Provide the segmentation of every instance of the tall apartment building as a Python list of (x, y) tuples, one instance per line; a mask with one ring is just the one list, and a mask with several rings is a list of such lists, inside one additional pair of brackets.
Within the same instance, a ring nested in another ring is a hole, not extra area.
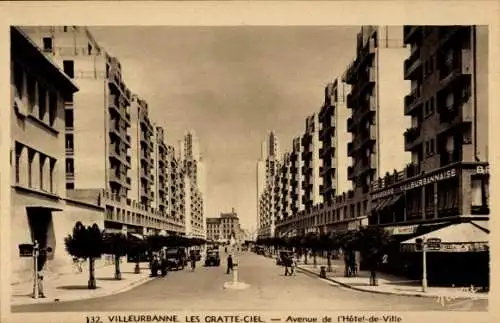
[(291, 154), (288, 152), (283, 155), (282, 162), (278, 171), (276, 178), (276, 184), (277, 182), (275, 193), (277, 199), (276, 204), (277, 219), (282, 220), (286, 219), (292, 215), (292, 190), (291, 181), (292, 177), (291, 168), (292, 165), (291, 160)]
[[(110, 230), (132, 231), (137, 233), (169, 231), (184, 231), (181, 219), (175, 223), (167, 221), (155, 206), (153, 165), (154, 129), (149, 119), (146, 102), (132, 95), (122, 79), (122, 68), (118, 59), (107, 54), (95, 40), (86, 27), (58, 26), (56, 27), (23, 27), (24, 31), (41, 47), (46, 56), (51, 57), (68, 76), (73, 79), (80, 89), (78, 93), (68, 97), (65, 111), (66, 133), (66, 186), (70, 195), (98, 205), (106, 208), (104, 226)], [(149, 149), (141, 149), (144, 145), (149, 145)]]
[(206, 198), (205, 187), (205, 169), (201, 157), (199, 141), (194, 131), (191, 130), (186, 132), (183, 139), (180, 144), (180, 158), (183, 182), (184, 182), (184, 197), (186, 228), (186, 234), (203, 238), (206, 237), (206, 227), (205, 202)]
[(320, 151), (319, 130), (320, 129), (318, 115), (316, 113), (306, 118), (306, 127), (305, 132), (302, 136), (301, 143), (303, 148), (302, 152), (303, 170), (303, 175), (302, 188), (304, 192), (302, 199), (306, 210), (310, 209), (314, 206), (322, 202), (322, 197), (320, 194), (320, 188), (322, 184), (322, 179), (320, 176), (320, 160), (319, 155)]
[[(21, 27), (47, 56), (51, 57), (70, 78), (74, 79), (80, 90), (73, 96), (68, 97), (68, 102), (74, 102), (66, 107), (65, 115), (67, 132), (66, 137), (67, 156), (66, 163), (67, 189), (105, 189), (118, 198), (126, 198), (131, 185), (128, 173), (130, 166), (130, 138), (128, 131), (130, 124), (130, 114), (129, 110), (131, 95), (121, 76), (121, 65), (118, 59), (107, 54), (99, 45), (86, 28), (70, 26), (59, 26), (55, 27)], [(96, 127), (97, 123), (104, 126)]]
[(352, 135), (352, 141), (348, 143), (347, 150), (348, 154), (352, 159), (352, 165), (348, 169), (348, 178), (352, 181), (356, 196), (368, 193), (371, 182), (383, 174), (402, 168), (411, 161), (409, 154), (404, 152), (404, 139), (402, 134), (410, 123), (409, 118), (395, 113), (404, 105), (404, 97), (410, 89), (410, 83), (403, 80), (403, 62), (409, 54), (409, 49), (403, 45), (403, 28), (395, 26), (363, 26), (357, 36), (357, 47), (356, 58), (347, 69), (344, 75), (343, 80), (352, 87), (347, 99), (347, 107), (353, 112), (347, 122), (348, 130)]
[(74, 200), (67, 196), (65, 167), (66, 163), (65, 108), (72, 103), (66, 101), (79, 91), (74, 82), (49, 58), (42, 51), (20, 27), (10, 27), (11, 108), (5, 110), (10, 114), (11, 148), (10, 162), (11, 168), (11, 211), (10, 244), (11, 284), (32, 280), (33, 270), (33, 259), (29, 257), (19, 257), (18, 244), (38, 242), (41, 248), (51, 247), (52, 251), (48, 253), (48, 261), (44, 267), (46, 273), (61, 273), (71, 268), (71, 260), (64, 248), (64, 238), (71, 233), (76, 220), (86, 224), (96, 223), (102, 227), (104, 210), (97, 206)]
[(276, 216), (274, 207), (276, 199), (275, 193), (276, 179), (279, 168), (279, 144), (278, 139), (274, 131), (271, 131), (262, 143), (261, 146), (261, 157), (257, 163), (257, 227), (261, 236), (273, 236), (275, 217)]
[(165, 142), (165, 135), (163, 127), (156, 126), (154, 130), (154, 146), (153, 157), (154, 163), (153, 167), (155, 175), (154, 184), (155, 182), (154, 199), (154, 207), (158, 209), (165, 217), (170, 217), (169, 208), (169, 201), (170, 197), (168, 187), (169, 179), (167, 175), (167, 171), (168, 167), (167, 162), (167, 146)]
[(347, 168), (351, 162), (347, 156), (347, 148), (345, 143), (349, 141), (349, 136), (346, 121), (350, 115), (350, 112), (346, 105), (346, 97), (350, 90), (349, 86), (341, 81), (340, 79), (336, 79), (325, 87), (325, 95), (324, 102), (319, 114), (320, 130), (320, 143), (321, 141), (320, 156), (321, 162), (320, 175), (322, 179), (321, 193), (324, 202), (332, 201), (337, 194), (349, 191), (353, 187), (347, 177)]
[(155, 207), (155, 160), (154, 156), (155, 130), (153, 123), (149, 120), (148, 106), (147, 102), (133, 94), (131, 106), (131, 118), (132, 122), (131, 131), (132, 150), (131, 148), (132, 162), (131, 178), (132, 182), (130, 196), (133, 200), (139, 201), (143, 205), (149, 207)]
[[(372, 197), (374, 204), (372, 223), (382, 225), (410, 223), (433, 222), (447, 220), (488, 219), (489, 210), (488, 129), (488, 28), (479, 26), (445, 26), (441, 27), (405, 26), (405, 42), (411, 45), (411, 52), (404, 64), (405, 70), (405, 78), (411, 80), (413, 86), (405, 98), (404, 113), (412, 118), (412, 125), (405, 133), (405, 149), (412, 153), (412, 164), (399, 173), (381, 179), (374, 183)], [(391, 192), (398, 200), (392, 203), (385, 203), (387, 192)], [(399, 209), (395, 218), (391, 215)]]

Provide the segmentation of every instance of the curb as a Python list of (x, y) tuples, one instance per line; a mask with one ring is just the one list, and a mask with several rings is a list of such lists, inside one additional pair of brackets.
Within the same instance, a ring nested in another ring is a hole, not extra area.
[[(354, 290), (369, 293), (404, 296), (413, 297), (433, 298), (440, 297), (448, 297), (444, 295), (435, 295), (419, 293), (411, 292), (397, 292), (374, 290), (369, 290), (362, 288), (350, 285), (335, 279), (329, 277), (325, 278), (320, 279), (325, 279), (342, 286)], [(455, 298), (479, 299), (489, 300), (489, 297), (465, 296), (452, 296)], [(307, 269), (299, 267), (295, 267), (299, 270), (308, 274), (311, 274), (315, 276), (319, 277), (319, 274)]]
[(68, 299), (55, 298), (39, 299), (37, 302), (30, 298), (29, 301), (17, 303), (13, 302), (11, 296), (11, 307), (28, 305), (47, 304), (61, 303), (68, 302), (84, 300), (95, 299), (105, 297), (122, 293), (130, 290), (138, 286), (146, 283), (150, 281), (155, 279), (155, 277), (151, 277), (148, 275), (119, 288), (113, 290), (109, 290), (101, 292), (98, 292), (94, 294), (77, 297), (68, 298)]

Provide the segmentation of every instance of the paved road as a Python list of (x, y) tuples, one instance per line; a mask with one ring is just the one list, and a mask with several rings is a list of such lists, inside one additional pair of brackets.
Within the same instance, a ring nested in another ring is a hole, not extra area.
[(282, 268), (275, 265), (274, 260), (246, 252), (239, 260), (240, 266), (240, 280), (251, 286), (245, 290), (228, 290), (223, 288), (224, 282), (231, 281), (231, 275), (226, 275), (224, 266), (206, 268), (198, 267), (194, 273), (188, 270), (170, 272), (166, 278), (159, 278), (124, 293), (96, 299), (68, 302), (16, 306), (12, 308), (13, 312), (54, 311), (146, 311), (152, 310), (163, 311), (204, 311), (217, 310), (221, 311), (242, 310), (250, 310), (281, 311), (285, 310), (304, 311), (416, 311), (441, 310), (463, 310), (486, 311), (488, 300), (477, 300), (473, 302), (472, 307), (462, 304), (444, 307), (438, 303), (436, 299), (430, 298), (375, 294), (351, 290), (300, 272), (295, 276), (283, 276)]

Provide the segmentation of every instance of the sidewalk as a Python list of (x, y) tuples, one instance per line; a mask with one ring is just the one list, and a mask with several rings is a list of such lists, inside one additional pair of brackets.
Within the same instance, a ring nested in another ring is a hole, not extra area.
[[(377, 272), (378, 286), (369, 286), (370, 271), (359, 271), (358, 277), (344, 277), (344, 264), (343, 260), (336, 259), (331, 261), (332, 272), (326, 272), (326, 279), (345, 287), (360, 291), (384, 294), (391, 294), (411, 296), (430, 297), (434, 298), (438, 297), (453, 298), (488, 299), (488, 293), (476, 291), (466, 288), (442, 287), (428, 287), (427, 292), (423, 293), (420, 281), (414, 281), (399, 277)], [(314, 266), (312, 256), (308, 261), (308, 265), (303, 264), (302, 260), (298, 265), (298, 269), (307, 273), (319, 276), (321, 266), (327, 266), (327, 259), (319, 257), (317, 259), (317, 267)]]
[(148, 263), (141, 263), (141, 273), (134, 274), (135, 263), (130, 263), (124, 262), (120, 264), (120, 269), (122, 276), (122, 280), (114, 280), (115, 265), (108, 265), (96, 268), (95, 275), (97, 283), (97, 288), (93, 290), (87, 289), (87, 284), (89, 276), (88, 271), (84, 269), (82, 272), (58, 275), (44, 278), (44, 291), (46, 298), (38, 299), (32, 298), (33, 286), (33, 282), (29, 281), (15, 285), (11, 285), (11, 305), (17, 305), (41, 303), (47, 303), (61, 301), (70, 301), (101, 297), (127, 291), (154, 278), (149, 278), (150, 272)]

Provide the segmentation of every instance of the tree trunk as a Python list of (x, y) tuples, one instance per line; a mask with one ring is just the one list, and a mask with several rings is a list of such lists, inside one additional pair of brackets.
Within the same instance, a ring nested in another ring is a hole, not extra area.
[(116, 255), (114, 256), (115, 260), (115, 280), (121, 280), (122, 278), (121, 272), (120, 269), (120, 256), (118, 255)]
[(327, 251), (327, 267), (328, 265), (327, 270), (328, 272), (332, 272), (331, 254), (331, 252), (329, 251)]
[(317, 263), (317, 257), (316, 250), (313, 250), (313, 265), (316, 269)]
[(304, 264), (307, 265), (308, 263), (308, 253), (307, 248), (304, 253)]
[(97, 288), (96, 283), (95, 274), (94, 263), (94, 259), (93, 257), (89, 257), (89, 276), (88, 285), (88, 289), (95, 289)]

